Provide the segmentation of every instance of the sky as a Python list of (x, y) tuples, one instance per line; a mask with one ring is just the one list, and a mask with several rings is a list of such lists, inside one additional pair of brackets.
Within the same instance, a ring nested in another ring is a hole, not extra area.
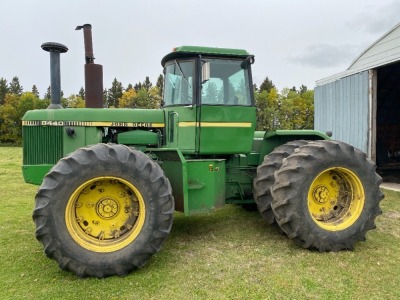
[(259, 85), (268, 76), (279, 90), (304, 84), (310, 89), (315, 88), (315, 81), (346, 70), (353, 60), (374, 42), (400, 22), (400, 0), (231, 0), (227, 1), (215, 0), (118, 0), (114, 1), (104, 0), (0, 0), (0, 77), (9, 81), (17, 75), (25, 91), (30, 91), (35, 83), (42, 97), (50, 84), (49, 53), (43, 51), (40, 46), (45, 42), (57, 42), (68, 46), (68, 52), (61, 55), (61, 86), (65, 96), (78, 93), (79, 89), (84, 86), (84, 54), (83, 31), (74, 31), (77, 25), (92, 24), (93, 44), (95, 63), (103, 65), (104, 87), (109, 89), (114, 78), (121, 82), (125, 88), (130, 83), (142, 82), (147, 75), (154, 84), (162, 72), (161, 59), (176, 46), (189, 45), (245, 49), (256, 56), (253, 68), (253, 82)]

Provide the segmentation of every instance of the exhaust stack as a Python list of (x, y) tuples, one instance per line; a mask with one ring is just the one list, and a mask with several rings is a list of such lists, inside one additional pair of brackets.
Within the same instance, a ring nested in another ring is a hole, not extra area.
[(85, 24), (81, 26), (77, 26), (75, 30), (83, 29), (84, 36), (85, 58), (85, 102), (87, 108), (103, 108), (103, 70), (102, 65), (96, 64), (94, 63), (94, 59), (92, 37), (92, 28), (90, 24)]
[(50, 83), (51, 89), (51, 103), (48, 107), (48, 109), (62, 109), (61, 100), (61, 87), (60, 64), (60, 53), (64, 53), (68, 51), (68, 49), (65, 45), (58, 43), (52, 42), (42, 43), (41, 48), (45, 51), (50, 52), (50, 69), (51, 85)]

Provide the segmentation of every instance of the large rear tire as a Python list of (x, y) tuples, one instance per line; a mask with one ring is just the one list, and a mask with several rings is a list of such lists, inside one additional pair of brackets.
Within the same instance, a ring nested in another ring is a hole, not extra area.
[(286, 159), (279, 171), (275, 172), (275, 183), (271, 191), (273, 197), (272, 208), (275, 214), (277, 222), (285, 233), (298, 244), (306, 248), (315, 248), (321, 251), (338, 251), (344, 249), (353, 249), (356, 241), (364, 241), (367, 231), (375, 228), (374, 220), (381, 212), (379, 205), (383, 195), (379, 187), (382, 180), (375, 172), (375, 164), (366, 158), (366, 154), (345, 143), (334, 141), (315, 141), (301, 147)]
[(275, 218), (271, 205), (272, 201), (271, 188), (275, 182), (274, 173), (279, 170), (283, 163), (283, 159), (289, 156), (299, 147), (307, 144), (307, 141), (301, 140), (295, 140), (281, 145), (274, 149), (270, 154), (266, 155), (262, 164), (257, 169), (257, 174), (254, 180), (253, 189), (254, 198), (258, 209), (263, 218), (265, 219), (268, 224), (276, 223)]
[(36, 237), (43, 244), (46, 255), (57, 261), (61, 268), (75, 273), (80, 277), (94, 276), (100, 278), (113, 275), (124, 275), (136, 268), (142, 267), (153, 254), (159, 251), (171, 228), (173, 219), (174, 203), (169, 182), (158, 165), (141, 152), (133, 150), (123, 145), (113, 145), (99, 144), (79, 149), (57, 163), (46, 176), (36, 196), (36, 202), (33, 218), (36, 225)]

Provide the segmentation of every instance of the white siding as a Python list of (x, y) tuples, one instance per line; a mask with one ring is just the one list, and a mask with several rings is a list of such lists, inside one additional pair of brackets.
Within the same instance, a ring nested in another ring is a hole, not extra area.
[(348, 69), (350, 71), (357, 72), (362, 70), (371, 69), (400, 59), (400, 24), (399, 24), (387, 33), (363, 52), (359, 57), (355, 59)]
[(379, 67), (400, 60), (400, 23), (398, 24), (369, 47), (356, 58), (345, 71), (319, 80), (316, 83), (317, 87), (354, 74)]
[(332, 139), (339, 140), (348, 143), (360, 149), (365, 152), (368, 152), (368, 137), (369, 111), (368, 86), (369, 82), (368, 77), (368, 71), (351, 75), (315, 88), (315, 102), (314, 100), (315, 109), (314, 128), (323, 132), (332, 131)]

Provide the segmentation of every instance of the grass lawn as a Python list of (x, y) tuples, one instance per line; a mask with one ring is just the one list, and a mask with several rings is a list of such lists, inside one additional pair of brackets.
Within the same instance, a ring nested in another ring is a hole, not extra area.
[(385, 199), (380, 203), (384, 213), (376, 219), (377, 229), (369, 232), (365, 243), (358, 243), (353, 251), (345, 251), (337, 253), (320, 253), (299, 248), (275, 227), (265, 225), (258, 212), (248, 212), (236, 206), (229, 205), (212, 213), (189, 217), (176, 213), (172, 231), (161, 252), (154, 256), (145, 267), (124, 277), (112, 277), (104, 279), (81, 279), (70, 273), (60, 270), (55, 262), (45, 257), (41, 246), (34, 236), (35, 227), (31, 217), (37, 186), (24, 183), (20, 171), (22, 148), (0, 147), (0, 280), (1, 286), (0, 299), (192, 299), (400, 299), (400, 193), (385, 191)]

